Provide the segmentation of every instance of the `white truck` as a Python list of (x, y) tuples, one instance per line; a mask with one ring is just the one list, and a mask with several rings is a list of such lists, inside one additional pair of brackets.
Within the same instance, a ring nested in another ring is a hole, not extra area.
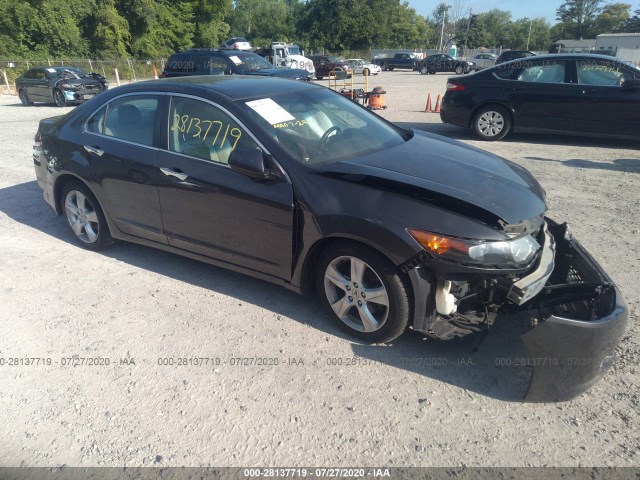
[(281, 68), (298, 68), (306, 70), (314, 76), (315, 70), (312, 60), (303, 56), (298, 45), (283, 43), (285, 42), (272, 42), (270, 48), (265, 48), (257, 49), (254, 53), (258, 54), (266, 59), (276, 67)]

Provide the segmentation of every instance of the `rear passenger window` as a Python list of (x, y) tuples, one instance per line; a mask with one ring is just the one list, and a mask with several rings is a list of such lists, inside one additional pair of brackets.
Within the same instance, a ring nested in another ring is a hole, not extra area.
[(517, 80), (526, 82), (543, 83), (564, 83), (565, 75), (565, 62), (561, 61), (553, 61), (547, 60), (543, 62), (532, 62), (531, 66), (524, 68), (518, 75)]
[(178, 153), (222, 164), (227, 164), (230, 153), (237, 148), (254, 149), (259, 147), (240, 125), (222, 110), (208, 103), (189, 98), (173, 97), (171, 103), (169, 121), (169, 150)]
[(155, 128), (155, 120), (160, 98), (154, 95), (139, 95), (122, 97), (113, 101), (93, 114), (88, 120), (85, 126), (87, 132), (101, 134), (130, 142), (152, 147)]

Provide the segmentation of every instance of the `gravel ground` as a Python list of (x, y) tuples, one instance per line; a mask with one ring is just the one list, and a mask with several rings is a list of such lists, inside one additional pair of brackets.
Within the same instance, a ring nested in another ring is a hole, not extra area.
[[(498, 143), (477, 142), (470, 131), (442, 124), (436, 114), (423, 112), (428, 94), (444, 93), (447, 75), (422, 76), (413, 72), (393, 71), (374, 77), (371, 84), (384, 86), (388, 108), (379, 114), (400, 124), (462, 140), (512, 160), (532, 171), (548, 193), (552, 218), (570, 223), (574, 233), (617, 283), (630, 307), (630, 324), (618, 350), (619, 360), (606, 377), (578, 399), (558, 404), (522, 404), (518, 400), (525, 390), (529, 372), (496, 366), (496, 358), (523, 353), (517, 339), (518, 319), (503, 316), (476, 353), (465, 345), (447, 346), (425, 340), (411, 331), (389, 346), (368, 346), (353, 342), (333, 327), (316, 302), (269, 284), (142, 246), (121, 243), (102, 253), (87, 252), (75, 244), (62, 218), (55, 218), (35, 182), (30, 150), (39, 119), (67, 111), (50, 106), (21, 107), (16, 97), (0, 95), (0, 256), (4, 274), (0, 278), (0, 360), (0, 404), (1, 466), (353, 466), (640, 466), (638, 361), (640, 354), (638, 268), (640, 264), (640, 158), (639, 143), (536, 135), (513, 135)], [(161, 366), (157, 361), (167, 358), (210, 357), (209, 365)], [(71, 356), (109, 359), (110, 365), (63, 366)], [(8, 358), (52, 358), (52, 364), (7, 366)], [(266, 359), (267, 365), (232, 366), (239, 357)], [(427, 358), (419, 366), (406, 361), (410, 358)]]

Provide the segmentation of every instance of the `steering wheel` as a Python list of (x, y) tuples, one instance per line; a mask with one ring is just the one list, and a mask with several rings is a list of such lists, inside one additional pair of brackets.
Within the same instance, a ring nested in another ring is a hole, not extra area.
[(320, 139), (319, 142), (320, 148), (326, 148), (326, 143), (329, 137), (333, 134), (338, 134), (342, 132), (341, 128), (337, 126), (332, 126), (326, 131), (324, 133)]

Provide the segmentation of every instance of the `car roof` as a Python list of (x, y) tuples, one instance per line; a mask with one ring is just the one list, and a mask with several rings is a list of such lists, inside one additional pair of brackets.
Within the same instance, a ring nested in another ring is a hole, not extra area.
[(304, 89), (326, 89), (323, 86), (298, 80), (275, 77), (233, 75), (229, 76), (217, 75), (204, 75), (200, 76), (192, 76), (168, 78), (138, 82), (133, 84), (125, 85), (109, 91), (124, 93), (165, 90), (173, 86), (178, 91), (189, 91), (202, 93), (211, 92), (218, 93), (233, 101), (249, 98), (274, 96)]

